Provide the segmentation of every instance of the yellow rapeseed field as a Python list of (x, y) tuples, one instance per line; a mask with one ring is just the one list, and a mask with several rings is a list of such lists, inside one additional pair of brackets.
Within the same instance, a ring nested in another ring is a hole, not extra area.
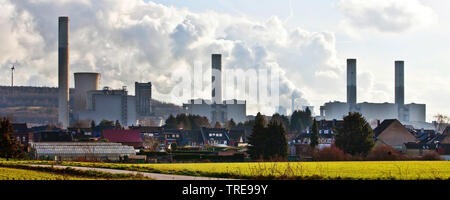
[(441, 179), (445, 180), (450, 179), (450, 161), (364, 161), (355, 161), (353, 162), (288, 162), (266, 163), (205, 163), (183, 164), (122, 164), (100, 163), (70, 162), (63, 162), (58, 164), (64, 165), (83, 166), (119, 169), (170, 174), (180, 174), (196, 176), (201, 176), (224, 177), (228, 178), (271, 179), (341, 179), (388, 180), (392, 179), (399, 180), (432, 180)]
[(20, 169), (8, 168), (0, 167), (0, 180), (76, 180), (87, 179), (85, 178), (81, 178), (70, 176), (65, 176), (57, 174), (42, 172), (31, 170)]

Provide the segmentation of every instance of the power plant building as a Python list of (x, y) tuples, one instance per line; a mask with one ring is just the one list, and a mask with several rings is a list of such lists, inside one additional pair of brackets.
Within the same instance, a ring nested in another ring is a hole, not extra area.
[(101, 90), (88, 91), (86, 101), (87, 109), (78, 112), (78, 120), (94, 120), (97, 124), (103, 120), (116, 121), (118, 119), (121, 125), (128, 126), (137, 125), (136, 98), (137, 97), (128, 95), (128, 92), (125, 87), (120, 90), (114, 90), (107, 87)]
[(402, 122), (425, 122), (426, 116), (426, 104), (404, 104), (404, 61), (395, 61), (395, 103), (368, 103), (370, 102), (357, 103), (357, 98), (356, 91), (357, 87), (356, 80), (356, 59), (347, 59), (347, 102), (329, 102), (320, 107), (320, 117), (326, 120), (341, 119), (350, 112), (357, 112), (362, 114), (366, 121), (392, 119), (397, 119)]
[(185, 109), (186, 113), (193, 115), (198, 115), (207, 117), (209, 121), (213, 124), (218, 122), (223, 124), (232, 119), (237, 123), (246, 121), (246, 101), (238, 100), (230, 100), (222, 101), (222, 59), (221, 54), (212, 54), (212, 85), (211, 100), (197, 99), (193, 100), (189, 100), (187, 104), (183, 104), (183, 108)]

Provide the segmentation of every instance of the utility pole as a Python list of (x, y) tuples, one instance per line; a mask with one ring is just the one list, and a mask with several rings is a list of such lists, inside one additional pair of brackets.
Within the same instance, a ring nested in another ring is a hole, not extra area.
[(11, 69), (11, 87), (15, 86), (14, 85), (14, 74), (15, 66), (13, 65)]

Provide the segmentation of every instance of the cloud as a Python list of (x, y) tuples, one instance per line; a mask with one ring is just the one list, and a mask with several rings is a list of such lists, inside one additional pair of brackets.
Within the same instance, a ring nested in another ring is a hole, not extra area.
[[(102, 73), (101, 85), (119, 88), (123, 85), (129, 86), (129, 91), (134, 91), (134, 81), (153, 82), (156, 100), (172, 101), (163, 96), (177, 83), (169, 78), (173, 72), (189, 72), (195, 61), (201, 61), (206, 68), (210, 66), (210, 54), (215, 53), (223, 54), (223, 68), (248, 69), (263, 69), (280, 72), (280, 104), (289, 106), (292, 95), (298, 96), (298, 103), (319, 105), (328, 100), (325, 96), (319, 94), (336, 95), (345, 92), (345, 84), (342, 79), (343, 71), (343, 64), (337, 61), (334, 34), (329, 32), (312, 32), (299, 28), (289, 28), (277, 17), (272, 17), (264, 21), (256, 21), (246, 18), (217, 13), (212, 11), (197, 13), (187, 10), (140, 0), (67, 0), (55, 2), (47, 0), (0, 0), (0, 59), (1, 74), (6, 73), (13, 62), (17, 64), (16, 85), (36, 85), (57, 86), (57, 18), (62, 15), (70, 17), (70, 73), (85, 71), (94, 71)], [(260, 109), (268, 111), (276, 108), (264, 108), (264, 104), (247, 108), (250, 115)], [(188, 99), (177, 99), (174, 103), (183, 104)], [(10, 80), (2, 79), (0, 84), (7, 85)], [(208, 91), (200, 98), (210, 98)], [(301, 90), (321, 92), (307, 94)], [(313, 102), (306, 100), (306, 96), (313, 97)]]
[(364, 29), (375, 30), (380, 32), (397, 33), (425, 27), (433, 23), (437, 20), (437, 16), (432, 8), (425, 6), (418, 0), (340, 0), (339, 7), (346, 18), (343, 23), (357, 29)]

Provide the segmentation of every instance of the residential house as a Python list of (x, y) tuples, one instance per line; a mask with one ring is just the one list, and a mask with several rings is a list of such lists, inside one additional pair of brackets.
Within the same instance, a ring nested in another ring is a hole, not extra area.
[(176, 129), (166, 129), (168, 130), (163, 130), (162, 134), (160, 135), (162, 143), (161, 146), (167, 148), (173, 143), (175, 143), (179, 146), (183, 146), (183, 136), (186, 136), (188, 131), (184, 130)]
[(436, 149), (437, 145), (433, 144), (424, 143), (408, 142), (403, 145), (403, 152), (408, 156), (413, 158), (422, 156), (429, 152), (436, 151)]
[(404, 151), (404, 143), (415, 143), (419, 142), (417, 138), (406, 128), (396, 119), (388, 119), (390, 120), (385, 120), (373, 130), (375, 139), (375, 145), (385, 144), (390, 146), (395, 149)]
[(201, 128), (202, 139), (203, 139), (205, 145), (216, 146), (229, 146), (230, 144), (229, 132), (227, 129), (221, 128), (208, 128), (202, 127), (204, 128)]
[(229, 130), (228, 134), (230, 138), (230, 146), (247, 146), (248, 142), (247, 139), (247, 135), (246, 128), (244, 127), (234, 127), (230, 130)]
[(25, 123), (14, 123), (12, 124), (14, 132), (13, 135), (13, 136), (20, 145), (24, 146), (28, 146), (29, 142), (32, 142), (33, 140), (33, 134), (28, 127), (29, 126)]

